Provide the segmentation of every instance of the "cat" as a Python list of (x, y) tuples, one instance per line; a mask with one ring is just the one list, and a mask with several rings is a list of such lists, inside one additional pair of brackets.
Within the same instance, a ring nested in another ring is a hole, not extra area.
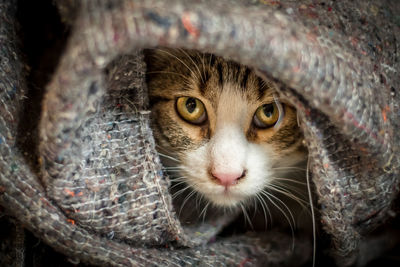
[(177, 181), (182, 181), (216, 207), (236, 207), (245, 203), (250, 203), (255, 199), (266, 198), (273, 202), (274, 198), (266, 188), (272, 189), (285, 195), (292, 194), (282, 184), (291, 182), (284, 174), (295, 170), (306, 161), (307, 152), (303, 144), (303, 136), (298, 126), (296, 110), (278, 95), (275, 84), (271, 81), (261, 79), (253, 69), (215, 55), (192, 50), (157, 48), (144, 51), (147, 68), (146, 82), (148, 87), (151, 110), (151, 123), (158, 150), (168, 171), (177, 173), (181, 178)]

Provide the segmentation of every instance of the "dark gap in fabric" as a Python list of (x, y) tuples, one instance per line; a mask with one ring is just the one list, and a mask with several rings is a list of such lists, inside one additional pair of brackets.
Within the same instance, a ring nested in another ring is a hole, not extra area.
[(60, 57), (63, 53), (69, 34), (69, 29), (66, 25), (62, 23), (57, 8), (53, 5), (53, 1), (47, 0), (37, 2), (26, 0), (18, 0), (17, 19), (19, 23), (18, 33), (21, 39), (21, 49), (26, 61), (26, 78), (28, 91), (21, 112), (21, 118), (18, 131), (17, 141), (21, 150), (33, 169), (38, 172), (37, 154), (38, 138), (38, 128), (41, 111), (41, 107), (46, 85), (50, 80), (57, 67)]

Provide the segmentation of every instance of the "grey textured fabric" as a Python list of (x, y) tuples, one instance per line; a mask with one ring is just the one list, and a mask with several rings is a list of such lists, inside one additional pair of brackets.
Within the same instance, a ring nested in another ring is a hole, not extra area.
[(261, 237), (246, 235), (209, 242), (228, 221), (224, 216), (206, 225), (183, 227), (174, 212), (168, 190), (168, 178), (163, 174), (149, 126), (149, 114), (144, 80), (145, 66), (142, 60), (141, 49), (159, 45), (173, 47), (192, 48), (217, 54), (254, 67), (261, 76), (273, 79), (280, 84), (280, 93), (289, 99), (299, 111), (299, 119), (309, 151), (309, 163), (324, 230), (332, 236), (333, 249), (338, 256), (338, 265), (350, 265), (357, 261), (360, 243), (367, 232), (383, 223), (392, 212), (391, 206), (399, 190), (399, 85), (399, 22), (400, 6), (397, 1), (329, 1), (315, 3), (311, 1), (178, 1), (57, 1), (65, 20), (74, 27), (56, 71), (46, 89), (39, 128), (39, 143), (40, 173), (33, 172), (16, 144), (21, 106), (26, 90), (24, 61), (18, 49), (18, 39), (15, 30), (15, 1), (0, 1), (0, 60), (0, 204), (25, 227), (58, 251), (87, 263), (108, 266), (169, 265), (251, 265), (274, 266), (301, 264), (311, 256), (309, 243), (298, 242), (294, 250), (289, 249), (290, 237), (273, 232)]

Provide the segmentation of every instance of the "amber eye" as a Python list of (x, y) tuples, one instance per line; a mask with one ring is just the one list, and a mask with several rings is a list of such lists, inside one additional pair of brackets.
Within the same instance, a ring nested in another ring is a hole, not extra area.
[(276, 103), (272, 103), (268, 104), (265, 104), (259, 107), (256, 111), (253, 118), (253, 123), (259, 128), (265, 129), (273, 126), (276, 124), (280, 116), (279, 108), (277, 107)]
[(206, 112), (204, 105), (201, 101), (196, 98), (190, 97), (179, 97), (176, 102), (176, 107), (177, 111), (181, 118), (190, 123), (195, 124), (200, 124), (202, 123), (207, 119)]

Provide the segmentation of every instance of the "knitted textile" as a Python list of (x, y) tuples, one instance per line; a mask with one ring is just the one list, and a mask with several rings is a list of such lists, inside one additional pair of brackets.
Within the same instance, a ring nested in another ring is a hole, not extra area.
[(24, 226), (52, 247), (68, 256), (90, 264), (110, 266), (167, 265), (183, 266), (192, 264), (217, 266), (234, 265), (293, 266), (293, 262), (301, 264), (309, 254), (309, 245), (300, 242), (292, 252), (289, 245), (291, 237), (272, 232), (261, 236), (243, 235), (209, 242), (229, 220), (223, 216), (203, 225), (183, 227), (174, 212), (168, 190), (168, 178), (163, 174), (149, 124), (146, 89), (144, 81), (145, 65), (142, 60), (141, 49), (159, 45), (195, 49), (220, 55), (255, 68), (262, 77), (273, 79), (280, 85), (280, 93), (289, 99), (299, 112), (299, 119), (309, 151), (309, 163), (323, 229), (331, 235), (340, 266), (355, 263), (363, 235), (384, 222), (392, 212), (391, 205), (399, 191), (400, 137), (398, 132), (400, 111), (399, 42), (396, 37), (400, 36), (400, 4), (396, 1), (283, 1), (219, 0), (187, 1), (171, 0), (57, 1), (62, 15), (73, 27), (66, 49), (46, 90), (39, 127), (39, 142), (40, 174), (34, 172), (16, 142), (26, 89), (24, 60), (19, 51), (19, 41), (15, 29), (15, 1), (0, 0), (0, 205)]

